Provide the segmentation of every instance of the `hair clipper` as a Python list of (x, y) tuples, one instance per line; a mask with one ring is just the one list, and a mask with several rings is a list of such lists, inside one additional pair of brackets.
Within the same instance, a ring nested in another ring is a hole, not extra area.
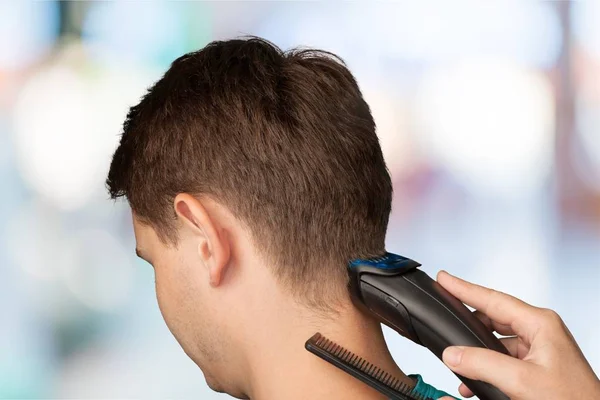
[[(508, 354), (507, 350), (494, 334), (459, 301), (425, 273), (417, 268), (420, 264), (413, 260), (387, 252), (384, 256), (377, 258), (352, 260), (348, 265), (350, 280), (350, 289), (353, 301), (360, 307), (367, 310), (381, 322), (418, 344), (425, 346), (441, 360), (444, 348), (455, 345), (481, 347)], [(510, 399), (497, 388), (485, 382), (468, 379), (456, 374), (476, 396), (483, 400), (505, 400)]]

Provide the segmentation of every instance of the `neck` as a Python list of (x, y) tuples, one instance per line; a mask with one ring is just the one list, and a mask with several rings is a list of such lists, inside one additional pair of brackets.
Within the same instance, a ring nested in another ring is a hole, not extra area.
[(315, 333), (318, 332), (371, 363), (400, 379), (405, 379), (406, 375), (396, 365), (386, 345), (380, 324), (362, 313), (350, 304), (346, 304), (336, 316), (329, 319), (314, 316), (310, 312), (292, 305), (285, 307), (280, 302), (266, 310), (263, 328), (255, 333), (251, 346), (247, 346), (246, 357), (248, 375), (246, 385), (246, 393), (251, 400), (308, 399), (357, 398), (378, 400), (387, 398), (370, 387), (339, 369), (305, 350), (303, 343)]

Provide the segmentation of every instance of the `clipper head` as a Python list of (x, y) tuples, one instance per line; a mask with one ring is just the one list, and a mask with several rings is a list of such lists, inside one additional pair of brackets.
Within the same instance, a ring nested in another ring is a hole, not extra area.
[(361, 284), (361, 276), (366, 274), (383, 277), (388, 277), (401, 275), (412, 271), (421, 265), (416, 261), (393, 253), (386, 252), (382, 256), (363, 259), (355, 259), (350, 261), (347, 266), (347, 271), (349, 276), (348, 287), (353, 303), (358, 307), (368, 312), (368, 308), (365, 309), (365, 300), (363, 297), (363, 288)]
[(361, 269), (365, 268), (391, 272), (395, 273), (401, 270), (408, 270), (422, 265), (415, 261), (397, 254), (386, 252), (381, 256), (364, 259), (355, 259), (350, 261), (348, 265), (348, 269)]
[(407, 377), (403, 380), (395, 377), (372, 364), (328, 339), (319, 333), (315, 333), (305, 344), (305, 348), (310, 352), (339, 368), (377, 390), (388, 397), (392, 400), (433, 400), (413, 392), (415, 382), (411, 379)]

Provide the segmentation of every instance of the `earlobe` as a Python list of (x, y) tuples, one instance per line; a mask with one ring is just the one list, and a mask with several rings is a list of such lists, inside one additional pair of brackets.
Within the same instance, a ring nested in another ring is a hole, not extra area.
[(209, 204), (205, 204), (200, 200), (188, 194), (183, 193), (176, 196), (174, 203), (175, 211), (182, 223), (189, 229), (196, 240), (198, 240), (197, 253), (201, 263), (208, 269), (209, 280), (211, 286), (216, 287), (221, 284), (226, 269), (229, 263), (230, 253), (230, 239), (225, 229), (223, 229), (218, 213), (209, 213)]

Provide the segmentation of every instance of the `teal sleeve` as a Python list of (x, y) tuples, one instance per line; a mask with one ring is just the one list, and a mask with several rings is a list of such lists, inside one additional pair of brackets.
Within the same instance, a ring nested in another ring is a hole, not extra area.
[(417, 393), (425, 398), (430, 398), (434, 400), (440, 399), (445, 396), (449, 396), (455, 399), (459, 400), (459, 399), (445, 392), (439, 390), (428, 384), (424, 382), (421, 376), (417, 374), (412, 375), (408, 376), (416, 380), (416, 385), (413, 390), (414, 393)]

